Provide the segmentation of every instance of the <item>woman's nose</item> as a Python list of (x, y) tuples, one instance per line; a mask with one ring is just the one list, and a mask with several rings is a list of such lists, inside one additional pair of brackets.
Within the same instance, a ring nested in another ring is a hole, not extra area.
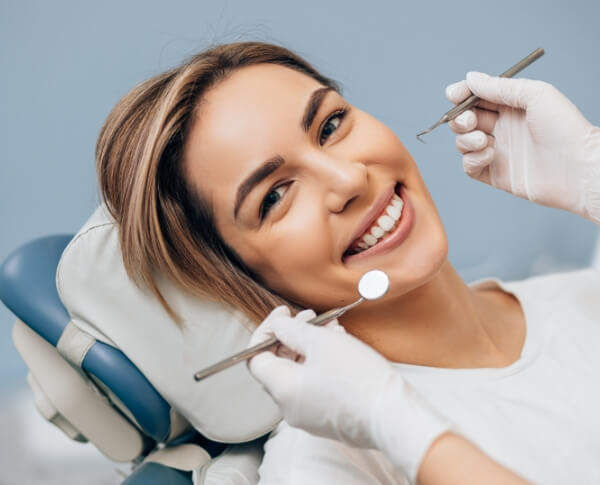
[(367, 192), (367, 167), (362, 163), (354, 161), (329, 158), (321, 163), (321, 172), (322, 182), (325, 189), (325, 204), (328, 210), (335, 213), (343, 211), (351, 201)]

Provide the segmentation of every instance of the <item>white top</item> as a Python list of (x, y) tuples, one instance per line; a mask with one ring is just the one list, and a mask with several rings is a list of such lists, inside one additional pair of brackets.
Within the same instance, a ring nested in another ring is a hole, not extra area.
[[(532, 482), (546, 485), (571, 483), (584, 484), (600, 484), (600, 274), (593, 269), (539, 277), (520, 282), (502, 283), (491, 280), (480, 283), (476, 287), (500, 287), (518, 298), (524, 311), (527, 329), (525, 342), (519, 359), (506, 368), (449, 369), (405, 364), (394, 364), (406, 379), (456, 425), (456, 430), (479, 446), (490, 457)], [(317, 437), (282, 423), (272, 434), (265, 446), (265, 456), (259, 471), (262, 485), (378, 484), (385, 485), (410, 483), (379, 451), (356, 449), (342, 443)]]

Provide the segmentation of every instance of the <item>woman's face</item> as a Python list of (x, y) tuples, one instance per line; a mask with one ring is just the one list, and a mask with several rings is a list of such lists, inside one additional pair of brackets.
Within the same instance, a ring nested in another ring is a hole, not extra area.
[(437, 211), (412, 157), (392, 131), (368, 114), (352, 106), (333, 90), (329, 90), (310, 77), (291, 69), (271, 64), (260, 64), (239, 69), (208, 91), (201, 103), (185, 148), (186, 176), (190, 177), (193, 185), (212, 204), (217, 228), (224, 240), (261, 279), (263, 284), (302, 306), (320, 311), (357, 299), (357, 283), (363, 273), (374, 268), (385, 270), (392, 282), (386, 298), (398, 297), (427, 282), (438, 272), (447, 256), (447, 240)]

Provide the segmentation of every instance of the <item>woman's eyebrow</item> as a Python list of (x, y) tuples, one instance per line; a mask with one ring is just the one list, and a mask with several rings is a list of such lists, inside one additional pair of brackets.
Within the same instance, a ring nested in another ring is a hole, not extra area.
[[(234, 206), (234, 219), (236, 219), (240, 208), (246, 197), (254, 188), (257, 185), (276, 170), (284, 163), (284, 159), (278, 154), (264, 162), (256, 169), (239, 185)], [(305, 108), (300, 125), (305, 132), (309, 131), (321, 105), (325, 97), (329, 92), (335, 90), (331, 87), (324, 86), (312, 92)]]
[(236, 219), (240, 208), (247, 195), (252, 191), (254, 187), (280, 167), (286, 161), (279, 155), (275, 155), (264, 162), (249, 175), (239, 186), (237, 190), (234, 208), (234, 219)]
[(329, 91), (333, 91), (333, 87), (322, 87), (314, 91), (313, 91), (306, 106), (303, 117), (302, 118), (301, 125), (304, 131), (307, 132), (309, 131), (311, 126), (323, 100)]

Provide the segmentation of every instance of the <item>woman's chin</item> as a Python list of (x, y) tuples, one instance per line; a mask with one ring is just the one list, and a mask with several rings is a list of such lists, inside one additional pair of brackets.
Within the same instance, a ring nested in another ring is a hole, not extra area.
[(446, 237), (443, 231), (437, 237), (432, 235), (428, 240), (428, 244), (414, 250), (410, 252), (410, 256), (398, 259), (388, 266), (379, 268), (387, 273), (390, 278), (390, 295), (398, 295), (406, 293), (433, 280), (442, 270), (448, 263), (448, 246)]

